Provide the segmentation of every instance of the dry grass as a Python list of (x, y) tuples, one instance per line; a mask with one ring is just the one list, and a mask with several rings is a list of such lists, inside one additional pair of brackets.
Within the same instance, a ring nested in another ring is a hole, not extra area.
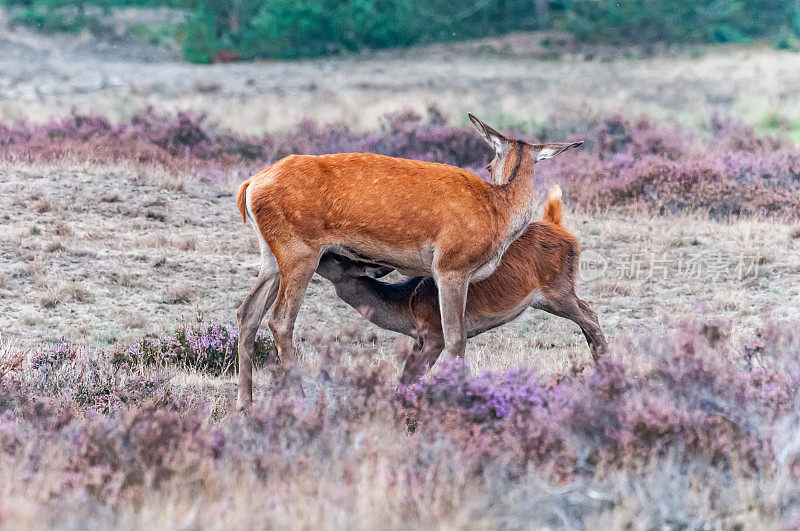
[(73, 281), (67, 281), (50, 277), (37, 277), (34, 281), (34, 285), (39, 295), (39, 300), (42, 306), (46, 308), (53, 308), (62, 303), (69, 301), (73, 301), (79, 303), (85, 303), (92, 300), (92, 294), (81, 282)]
[[(468, 110), (481, 110), (481, 117), (536, 122), (554, 114), (588, 116), (614, 111), (694, 124), (716, 110), (757, 123), (767, 111), (800, 116), (800, 55), (755, 48), (725, 47), (708, 49), (701, 58), (681, 56), (604, 62), (575, 56), (552, 62), (512, 55), (494, 56), (466, 48), (432, 48), (363, 57), (286, 63), (199, 66), (165, 63), (146, 64), (98, 58), (67, 42), (59, 54), (39, 54), (39, 35), (10, 45), (13, 33), (0, 35), (0, 116), (45, 121), (71, 107), (115, 120), (151, 103), (161, 110), (192, 109), (241, 132), (284, 130), (309, 115), (321, 122), (343, 120), (358, 129), (373, 129), (387, 111), (435, 104), (458, 120)], [(241, 223), (230, 186), (200, 182), (189, 172), (174, 175), (133, 162), (107, 166), (72, 160), (57, 168), (9, 161), (0, 163), (0, 375), (20, 359), (18, 354), (63, 337), (90, 346), (132, 341), (173, 328), (180, 317), (235, 322), (236, 308), (256, 278), (259, 248), (251, 230)], [(536, 470), (522, 483), (474, 484), (455, 466), (431, 465), (428, 483), (398, 486), (393, 480), (413, 468), (407, 447), (415, 438), (377, 426), (358, 426), (357, 452), (324, 456), (325, 473), (269, 476), (231, 461), (141, 489), (117, 514), (96, 515), (97, 506), (80, 499), (46, 511), (53, 479), (43, 472), (21, 481), (23, 468), (0, 465), (0, 525), (18, 528), (55, 526), (81, 528), (103, 521), (130, 528), (365, 527), (398, 528), (410, 525), (449, 528), (523, 527), (539, 514), (584, 509), (586, 527), (617, 528), (676, 507), (724, 527), (759, 528), (765, 515), (752, 508), (754, 499), (773, 506), (782, 491), (782, 477), (749, 478), (734, 470), (735, 488), (703, 470), (676, 475), (675, 456), (663, 456), (644, 471), (609, 470), (601, 489), (595, 484), (562, 485), (538, 479)], [(580, 239), (585, 255), (592, 252), (606, 264), (604, 275), (578, 280), (578, 294), (592, 305), (614, 346), (626, 337), (660, 337), (680, 316), (699, 312), (733, 321), (729, 344), (752, 337), (765, 322), (783, 323), (800, 318), (800, 226), (750, 217), (710, 222), (703, 213), (659, 217), (627, 209), (580, 215), (566, 205), (566, 224)], [(470, 340), (466, 357), (474, 371), (532, 365), (549, 374), (562, 374), (589, 361), (588, 348), (574, 323), (531, 309), (514, 322)], [(345, 346), (375, 346), (375, 361), (396, 359), (409, 341), (368, 324), (352, 327), (361, 318), (337, 298), (327, 281), (313, 278), (297, 322), (296, 337), (307, 381), (317, 374), (325, 337)], [(236, 378), (172, 369), (158, 373), (182, 396), (201, 396), (214, 417), (227, 414), (235, 398)], [(255, 374), (256, 396), (265, 401), (271, 376), (263, 369)], [(742, 510), (720, 516), (712, 510), (721, 491), (730, 497), (722, 504)], [(55, 452), (36, 457), (44, 463), (63, 463)], [(486, 506), (487, 492), (498, 493), (499, 505)], [(233, 184), (235, 172), (219, 179)]]
[(66, 221), (60, 220), (55, 223), (54, 230), (54, 234), (61, 236), (72, 236), (73, 232), (69, 224)]
[(189, 302), (193, 297), (195, 293), (195, 287), (189, 284), (181, 284), (171, 289), (165, 298), (165, 302), (172, 304), (184, 304)]
[(0, 380), (2, 380), (13, 372), (21, 368), (25, 357), (23, 351), (16, 342), (9, 340), (0, 334)]
[(139, 312), (133, 312), (125, 315), (122, 321), (122, 326), (126, 329), (141, 329), (146, 327), (148, 323), (145, 315)]
[[(258, 265), (257, 245), (251, 230), (242, 224), (233, 201), (233, 190), (199, 182), (181, 192), (162, 188), (124, 168), (82, 166), (78, 168), (3, 168), (9, 192), (0, 198), (0, 208), (10, 216), (0, 229), (0, 240), (10, 251), (0, 257), (0, 274), (16, 296), (0, 298), (0, 327), (28, 349), (65, 336), (90, 345), (96, 337), (115, 337), (122, 341), (137, 339), (143, 328), (156, 333), (173, 327), (181, 316), (191, 318), (199, 311), (209, 320), (235, 322), (235, 310), (254, 281)], [(780, 320), (800, 317), (800, 239), (793, 237), (794, 225), (751, 218), (710, 221), (701, 213), (662, 217), (633, 212), (610, 211), (592, 215), (573, 213), (567, 204), (566, 224), (579, 238), (585, 253), (596, 252), (607, 261), (607, 272), (601, 278), (579, 281), (578, 292), (596, 308), (603, 328), (612, 339), (622, 331), (646, 333), (702, 305), (710, 313), (737, 319), (737, 337), (752, 333), (762, 318)], [(522, 363), (560, 372), (588, 360), (588, 349), (575, 324), (531, 309), (514, 322), (469, 341), (468, 358), (475, 368), (503, 369)], [(337, 298), (327, 281), (314, 277), (298, 319), (297, 340), (308, 369), (313, 371), (318, 359), (313, 339), (357, 321), (357, 314)], [(52, 197), (59, 197), (57, 221), (18, 205), (15, 200), (34, 173), (38, 183), (52, 190)], [(750, 266), (742, 269), (741, 277), (708, 279), (677, 270), (682, 261), (699, 260), (703, 267), (736, 269), (742, 253)], [(385, 358), (395, 359), (395, 335), (369, 325), (364, 335), (341, 340), (364, 345), (377, 344)], [(115, 192), (125, 201), (113, 202), (94, 201), (108, 186), (102, 176), (114, 174)], [(147, 218), (147, 208), (162, 208), (164, 220)], [(28, 234), (34, 220), (43, 230), (39, 237)], [(659, 260), (671, 261), (666, 279)], [(66, 226), (71, 234), (49, 239)], [(34, 318), (44, 305), (48, 319)], [(50, 252), (55, 240), (63, 249)], [(26, 275), (13, 276), (22, 266)]]
[(52, 209), (52, 205), (47, 198), (42, 198), (34, 207), (37, 212), (41, 214), (42, 213), (50, 212)]

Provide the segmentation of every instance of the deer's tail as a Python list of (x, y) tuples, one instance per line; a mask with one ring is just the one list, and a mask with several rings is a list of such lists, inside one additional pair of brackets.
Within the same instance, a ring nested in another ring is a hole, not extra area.
[(247, 187), (250, 183), (249, 179), (239, 185), (236, 197), (236, 203), (242, 216), (243, 221), (246, 225), (247, 221), (246, 196)]
[(543, 221), (559, 225), (561, 225), (563, 218), (563, 204), (561, 199), (562, 195), (562, 191), (559, 185), (555, 184), (548, 193), (547, 201), (544, 208)]

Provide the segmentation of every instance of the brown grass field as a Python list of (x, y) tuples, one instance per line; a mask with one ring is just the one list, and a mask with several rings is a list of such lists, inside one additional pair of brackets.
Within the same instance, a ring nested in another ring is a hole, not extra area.
[(410, 108), (421, 111), (433, 103), (460, 124), (467, 124), (466, 112), (479, 110), (482, 118), (493, 123), (539, 123), (557, 112), (568, 115), (598, 115), (617, 113), (637, 117), (643, 113), (657, 120), (693, 125), (718, 112), (757, 124), (770, 120), (781, 122), (800, 114), (800, 96), (795, 88), (800, 82), (800, 57), (796, 53), (776, 51), (763, 45), (672, 48), (650, 57), (634, 51), (632, 58), (616, 49), (560, 50), (557, 59), (543, 59), (537, 36), (489, 39), (480, 45), (435, 46), (350, 57), (289, 62), (266, 62), (201, 66), (168, 62), (156, 51), (107, 50), (87, 38), (41, 36), (18, 29), (0, 36), (0, 114), (6, 120), (24, 119), (36, 122), (62, 117), (72, 109), (103, 115), (115, 121), (151, 104), (158, 110), (191, 110), (240, 132), (255, 133), (288, 129), (305, 117), (324, 123), (343, 121), (357, 129), (374, 129), (387, 112)]
[[(31, 349), (64, 337), (95, 348), (171, 329), (181, 317), (193, 320), (198, 314), (212, 321), (235, 321), (235, 311), (256, 276), (259, 259), (253, 231), (243, 224), (233, 201), (233, 187), (173, 180), (171, 176), (141, 173), (131, 168), (76, 165), (72, 168), (4, 166), (0, 207), (6, 214), (2, 229), (3, 255), (0, 264), (0, 324), (5, 336)], [(738, 333), (751, 332), (765, 320), (797, 320), (800, 297), (800, 241), (793, 223), (743, 218), (711, 222), (703, 213), (660, 216), (645, 213), (609, 211), (591, 215), (571, 212), (567, 204), (566, 225), (580, 240), (583, 250), (599, 254), (608, 264), (599, 279), (589, 272), (579, 278), (578, 293), (595, 307), (604, 330), (612, 339), (621, 332), (643, 333), (665, 325), (671, 317), (691, 313), (700, 303), (708, 313), (736, 319)], [(474, 369), (504, 369), (521, 363), (560, 373), (574, 359), (588, 361), (588, 350), (577, 327), (568, 321), (531, 309), (514, 322), (471, 340), (467, 355)], [(313, 365), (314, 351), (307, 341), (360, 319), (352, 309), (337, 299), (329, 282), (315, 276), (299, 317), (297, 336), (308, 363)], [(365, 341), (376, 341), (387, 358), (394, 357), (394, 335), (369, 325)]]

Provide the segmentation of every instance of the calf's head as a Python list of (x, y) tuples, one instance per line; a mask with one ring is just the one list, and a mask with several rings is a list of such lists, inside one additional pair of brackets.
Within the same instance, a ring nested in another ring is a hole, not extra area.
[(374, 278), (379, 278), (386, 275), (391, 272), (393, 268), (365, 262), (354, 260), (330, 251), (323, 254), (318, 265), (316, 272), (321, 276), (329, 280), (334, 283), (339, 283), (349, 279), (366, 276)]

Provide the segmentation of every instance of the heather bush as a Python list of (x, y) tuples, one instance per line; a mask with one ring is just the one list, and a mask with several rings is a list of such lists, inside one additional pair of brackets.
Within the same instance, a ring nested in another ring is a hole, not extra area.
[[(561, 184), (573, 206), (584, 209), (645, 205), (658, 212), (671, 213), (683, 210), (702, 210), (717, 218), (735, 215), (773, 215), (794, 218), (800, 216), (800, 150), (787, 139), (757, 135), (752, 128), (713, 116), (706, 130), (688, 131), (675, 127), (659, 127), (644, 119), (635, 122), (616, 116), (576, 121), (556, 119), (536, 127), (529, 136), (513, 130), (511, 134), (543, 141), (583, 138), (588, 141), (579, 151), (537, 165), (538, 179)], [(164, 115), (149, 109), (135, 114), (128, 123), (111, 124), (103, 118), (77, 115), (44, 125), (0, 124), (0, 156), (6, 159), (53, 162), (78, 158), (97, 162), (130, 161), (139, 164), (161, 166), (172, 172), (191, 172), (199, 177), (213, 180), (249, 175), (289, 153), (314, 154), (345, 152), (366, 152), (459, 165), (483, 175), (491, 153), (473, 130), (449, 126), (436, 108), (430, 108), (425, 116), (409, 111), (388, 114), (380, 131), (360, 133), (340, 124), (323, 126), (309, 120), (300, 123), (294, 131), (260, 137), (245, 137), (204, 123), (202, 118), (183, 113)]]
[(58, 343), (53, 345), (47, 349), (37, 352), (31, 359), (31, 366), (41, 369), (46, 367), (49, 369), (58, 369), (65, 361), (75, 361), (83, 352), (83, 348), (64, 339)]
[(98, 356), (93, 356), (86, 349), (65, 341), (32, 355), (26, 378), (17, 377), (20, 388), (34, 396), (44, 396), (68, 401), (78, 408), (108, 413), (119, 409), (127, 405), (149, 400), (162, 407), (178, 408), (178, 397), (173, 396), (170, 389), (164, 386), (162, 376), (151, 373), (142, 374), (141, 371), (121, 370), (113, 364), (113, 352), (103, 352)]
[(796, 362), (785, 372), (764, 368), (748, 371), (721, 356), (719, 340), (707, 337), (718, 325), (688, 326), (684, 322), (670, 342), (632, 344), (631, 351), (655, 357), (653, 369), (639, 375), (623, 358), (609, 358), (598, 363), (594, 369), (564, 376), (554, 383), (528, 369), (472, 377), (461, 360), (446, 363), (428, 380), (400, 390), (399, 401), (416, 428), (415, 433), (430, 430), (455, 436), (452, 442), (467, 456), (493, 461), (501, 458), (510, 474), (521, 474), (531, 466), (544, 467), (565, 478), (586, 465), (621, 466), (633, 459), (647, 460), (660, 457), (677, 448), (686, 459), (701, 459), (713, 465), (731, 466), (731, 458), (751, 470), (764, 469), (772, 458), (767, 434), (780, 411), (791, 409), (791, 397), (796, 397), (800, 376)]
[[(112, 354), (112, 362), (118, 366), (177, 366), (183, 368), (189, 368), (217, 375), (234, 372), (237, 366), (238, 329), (230, 324), (220, 324), (204, 325), (200, 322), (190, 327), (183, 322), (177, 329), (174, 335), (156, 338), (145, 337), (135, 345), (114, 347)], [(265, 366), (275, 359), (275, 349), (270, 334), (261, 330), (256, 336), (253, 362), (256, 367)]]
[[(651, 526), (715, 522), (742, 511), (757, 521), (793, 523), (798, 515), (791, 511), (800, 492), (800, 447), (797, 437), (800, 338), (789, 325), (767, 324), (741, 346), (731, 343), (728, 323), (695, 315), (669, 324), (670, 333), (617, 341), (609, 357), (583, 370), (554, 376), (523, 368), (474, 375), (461, 360), (445, 360), (423, 381), (396, 389), (393, 368), (385, 361), (375, 361), (373, 352), (322, 341), (319, 369), (305, 375), (306, 399), (279, 385), (263, 386), (252, 410), (240, 415), (231, 403), (219, 410), (204, 393), (159, 376), (158, 366), (107, 363), (119, 352), (84, 351), (74, 356), (35, 354), (36, 359), (63, 359), (56, 370), (48, 361), (23, 367), (18, 381), (0, 380), (0, 477), (14, 477), (5, 491), (4, 517), (19, 522), (13, 499), (64, 510), (31, 513), (79, 519), (82, 510), (110, 526), (138, 507), (157, 508), (160, 500), (197, 507), (191, 522), (232, 514), (231, 500), (261, 499), (246, 512), (290, 525), (301, 511), (312, 510), (331, 525), (404, 522), (427, 526), (455, 518), (496, 523), (580, 526), (612, 517)], [(185, 337), (215, 336), (222, 325), (184, 331)], [(61, 386), (40, 384), (58, 372)], [(216, 373), (218, 365), (198, 368)]]

